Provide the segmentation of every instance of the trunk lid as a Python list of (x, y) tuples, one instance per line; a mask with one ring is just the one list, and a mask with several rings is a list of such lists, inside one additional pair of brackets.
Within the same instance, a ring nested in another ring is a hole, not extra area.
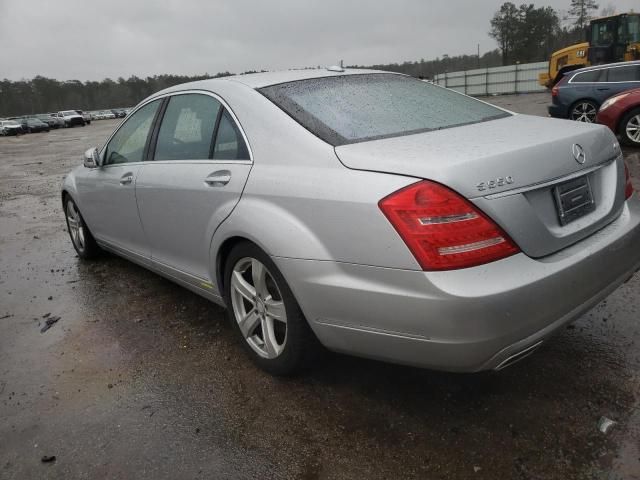
[[(514, 115), (507, 118), (442, 130), (340, 146), (335, 149), (338, 158), (348, 168), (398, 174), (436, 181), (453, 189), (476, 204), (508, 233), (525, 253), (533, 257), (541, 257), (555, 252), (588, 236), (618, 216), (624, 203), (624, 169), (620, 151), (614, 136), (602, 126), (522, 115)], [(555, 187), (574, 178), (588, 178), (595, 203), (594, 210), (565, 225), (561, 225), (558, 214)], [(579, 144), (586, 157), (580, 159), (580, 150), (573, 146)]]

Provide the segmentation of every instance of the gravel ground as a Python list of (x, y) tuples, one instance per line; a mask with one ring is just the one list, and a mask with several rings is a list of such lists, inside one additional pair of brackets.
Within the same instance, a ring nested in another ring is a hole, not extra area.
[[(499, 373), (476, 375), (443, 374), (329, 354), (313, 371), (294, 379), (275, 379), (259, 371), (247, 361), (219, 307), (155, 275), (112, 255), (90, 264), (78, 261), (65, 230), (58, 190), (62, 176), (81, 161), (82, 151), (103, 141), (117, 121), (99, 121), (90, 126), (0, 139), (0, 479), (133, 478), (137, 479), (228, 478), (376, 479), (380, 478), (541, 479), (595, 478), (626, 479), (640, 478), (640, 276), (634, 278), (527, 359)], [(487, 99), (513, 110), (544, 115), (547, 95), (519, 95)], [(635, 178), (640, 178), (640, 153), (625, 151)], [(606, 436), (596, 426), (603, 415), (618, 422)], [(50, 317), (61, 317), (45, 334), (40, 331)], [(43, 463), (44, 456), (56, 456), (55, 461)]]

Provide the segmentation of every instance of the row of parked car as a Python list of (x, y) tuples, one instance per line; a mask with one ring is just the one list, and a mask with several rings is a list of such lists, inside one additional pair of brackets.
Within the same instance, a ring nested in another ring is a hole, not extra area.
[(640, 61), (630, 61), (589, 67), (569, 72), (552, 88), (552, 102), (548, 110), (552, 117), (570, 119), (590, 123), (597, 122), (606, 125), (619, 136), (622, 142), (627, 145), (640, 147)]
[(98, 120), (107, 119), (124, 118), (128, 113), (131, 109), (111, 109), (109, 110), (105, 110), (90, 112), (93, 119)]
[(0, 135), (7, 136), (28, 133), (47, 132), (53, 129), (89, 125), (94, 120), (124, 118), (130, 109), (114, 109), (91, 112), (87, 112), (80, 110), (73, 110), (61, 111), (56, 113), (38, 114), (28, 116), (14, 117), (8, 119), (0, 120)]

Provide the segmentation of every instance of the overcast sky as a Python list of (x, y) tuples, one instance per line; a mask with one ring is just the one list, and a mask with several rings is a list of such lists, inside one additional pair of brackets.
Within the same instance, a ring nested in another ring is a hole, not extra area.
[[(505, 0), (148, 0), (0, 0), (0, 78), (19, 79), (40, 75), (61, 79), (97, 80), (107, 77), (145, 76), (164, 73), (185, 74), (213, 74), (221, 71), (240, 72), (253, 69), (277, 70), (297, 67), (334, 64), (343, 58), (345, 63), (362, 65), (434, 58), (446, 54), (475, 54), (478, 42), (482, 52), (495, 48), (495, 42), (488, 37), (489, 19)], [(614, 4), (620, 13), (639, 6), (637, 0), (600, 1), (601, 7)], [(536, 6), (548, 5), (566, 11), (570, 0), (535, 1)]]

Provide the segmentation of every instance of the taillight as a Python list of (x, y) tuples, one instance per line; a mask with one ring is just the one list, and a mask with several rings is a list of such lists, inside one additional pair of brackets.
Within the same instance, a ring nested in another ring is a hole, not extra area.
[(625, 161), (624, 165), (625, 169), (625, 200), (630, 198), (633, 195), (634, 191), (634, 186), (633, 188), (630, 172), (626, 163)]
[(551, 93), (552, 97), (557, 97), (559, 93), (559, 88), (560, 86), (568, 81), (568, 75), (564, 75), (553, 87), (551, 90)]
[(519, 249), (504, 231), (466, 199), (443, 185), (428, 181), (420, 181), (391, 194), (379, 202), (379, 207), (397, 231), (424, 270), (448, 270), (470, 267), (491, 262), (518, 253)]

